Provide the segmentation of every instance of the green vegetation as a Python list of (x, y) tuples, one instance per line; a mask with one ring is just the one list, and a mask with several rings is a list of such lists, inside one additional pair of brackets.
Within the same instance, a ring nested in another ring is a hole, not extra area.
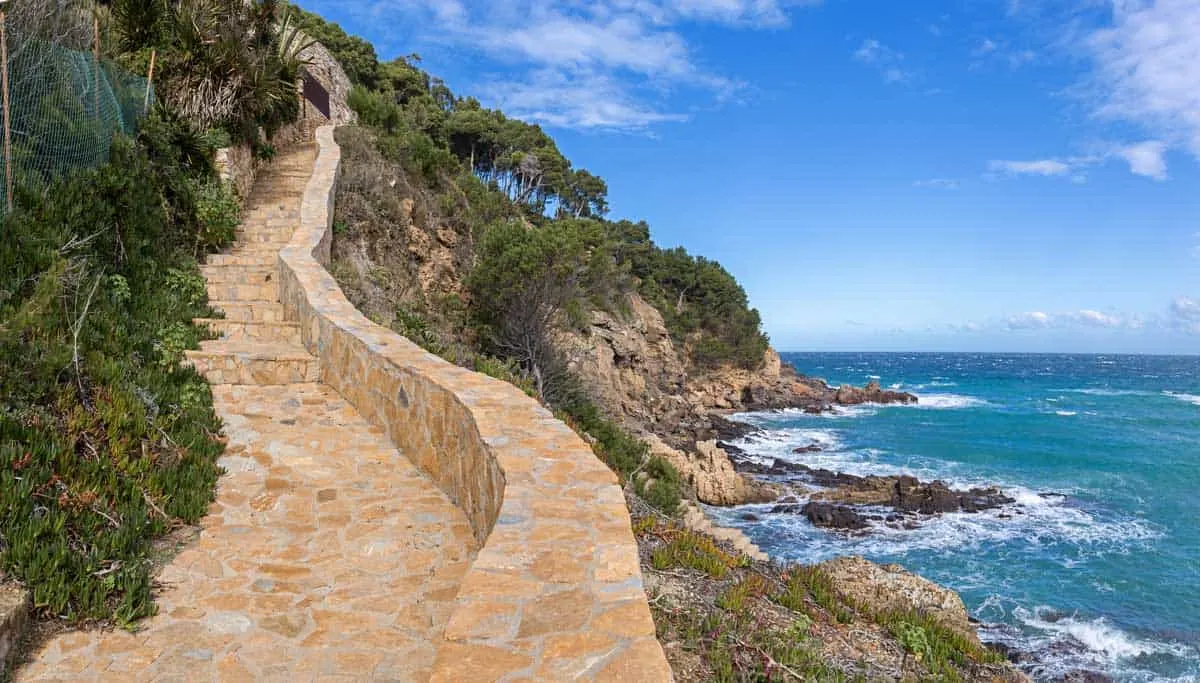
[[(102, 139), (107, 164), (24, 181), (15, 192), (15, 209), (0, 222), (0, 503), (0, 568), (32, 589), (35, 606), (41, 615), (74, 622), (111, 619), (123, 625), (154, 612), (149, 583), (155, 539), (180, 525), (198, 521), (212, 501), (222, 443), (209, 387), (193, 370), (179, 367), (184, 349), (195, 348), (202, 334), (191, 319), (211, 315), (196, 259), (232, 240), (239, 215), (231, 192), (215, 180), (210, 161), (216, 144), (250, 141), (267, 157), (272, 150), (258, 129), (272, 132), (296, 117), (295, 83), (299, 43), (274, 0), (113, 0), (77, 13), (73, 7), (25, 26), (35, 39), (56, 40), (84, 19), (90, 33), (92, 10), (101, 24), (103, 57), (143, 74), (152, 50), (157, 50), (158, 104), (135, 138)], [(43, 107), (61, 119), (81, 116), (60, 94)], [(14, 81), (27, 84), (40, 74), (17, 74)]]
[(685, 529), (671, 528), (662, 532), (667, 542), (652, 553), (651, 565), (660, 570), (675, 567), (683, 567), (700, 571), (713, 578), (723, 578), (730, 569), (742, 566), (747, 562), (747, 558), (728, 553), (720, 548), (708, 537)]
[(204, 286), (191, 255), (197, 235), (206, 229), (196, 215), (196, 197), (190, 194), (205, 170), (182, 165), (170, 152), (171, 131), (163, 121), (151, 121), (138, 143), (117, 140), (109, 164), (61, 178), (45, 193), (21, 193), (18, 210), (4, 220), (0, 252), (0, 452), (0, 534), (3, 569), (31, 587), (38, 610), (70, 619), (115, 619), (126, 622), (152, 613), (148, 559), (152, 539), (180, 522), (194, 522), (205, 513), (218, 472), (215, 461), (221, 447), (207, 383), (178, 364), (183, 348), (194, 348), (201, 335), (190, 319), (207, 314)]
[[(305, 32), (322, 41), (345, 66), (356, 87), (349, 100), (363, 123), (375, 129), (381, 155), (404, 166), (411, 176), (424, 178), (433, 192), (449, 197), (449, 216), (467, 224), (467, 232), (481, 238), (482, 258), (473, 293), (497, 291), (497, 296), (476, 296), (474, 312), (492, 352), (515, 357), (530, 375), (543, 374), (539, 394), (547, 389), (544, 375), (555, 372), (529, 341), (529, 319), (548, 319), (587, 307), (619, 308), (620, 294), (636, 290), (662, 311), (673, 338), (694, 365), (701, 369), (728, 363), (751, 368), (759, 366), (767, 344), (757, 311), (750, 308), (743, 288), (719, 264), (679, 249), (663, 250), (652, 242), (647, 224), (607, 220), (607, 187), (603, 179), (584, 169), (575, 169), (540, 126), (509, 118), (499, 111), (483, 108), (476, 99), (457, 97), (439, 80), (420, 70), (418, 55), (381, 63), (370, 44), (311, 14), (301, 12), (299, 21)], [(533, 316), (517, 292), (543, 295), (546, 305)], [(523, 329), (518, 335), (502, 329), (507, 318), (521, 319)], [(535, 261), (554, 253), (552, 261)]]
[(788, 569), (785, 589), (772, 597), (776, 602), (797, 612), (806, 611), (806, 601), (810, 600), (834, 616), (839, 623), (849, 623), (853, 617), (853, 611), (847, 608), (835, 592), (832, 579), (818, 567), (806, 565), (797, 565)]

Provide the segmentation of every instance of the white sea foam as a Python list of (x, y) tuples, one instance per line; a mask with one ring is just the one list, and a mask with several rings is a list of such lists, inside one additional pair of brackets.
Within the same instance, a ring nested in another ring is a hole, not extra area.
[(1059, 416), (1069, 417), (1070, 416), (1075, 416), (1078, 414), (1077, 411), (1059, 410), (1054, 413)]
[(1070, 388), (1066, 389), (1057, 389), (1053, 391), (1108, 397), (1129, 396), (1139, 395), (1144, 396), (1153, 395), (1153, 392), (1134, 390), (1125, 390), (1101, 388)]
[(1170, 396), (1178, 400), (1200, 406), (1200, 395), (1173, 392), (1169, 391), (1163, 391), (1165, 395)]
[(989, 405), (987, 401), (979, 398), (963, 395), (944, 393), (933, 393), (929, 394), (918, 394), (918, 402), (915, 407), (931, 409), (959, 409), (977, 407)]
[(933, 381), (929, 383), (929, 386), (936, 387), (951, 387), (958, 386), (958, 382), (948, 381)]
[(1152, 654), (1173, 654), (1177, 656), (1187, 656), (1187, 648), (1180, 645), (1141, 639), (1112, 626), (1105, 617), (1085, 619), (1074, 616), (1060, 616), (1050, 607), (1042, 606), (1031, 612), (1021, 608), (1015, 609), (1013, 613), (1022, 623), (1041, 631), (1056, 634), (1081, 645), (1091, 652), (1111, 662)]

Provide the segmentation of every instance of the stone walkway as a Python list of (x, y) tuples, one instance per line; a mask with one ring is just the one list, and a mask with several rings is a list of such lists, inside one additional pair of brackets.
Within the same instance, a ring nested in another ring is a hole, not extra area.
[(316, 152), (311, 145), (284, 152), (257, 180), (237, 246), (228, 254), (211, 256), (205, 270), (211, 302), (228, 317), (209, 324), (223, 336), (187, 356), (212, 384), (216, 411), (223, 418), (229, 443), (221, 464), (227, 470), (199, 537), (160, 573), (159, 614), (141, 624), (139, 632), (73, 632), (53, 638), (17, 676), (17, 680), (205, 681), (426, 680), (474, 546), (469, 524), (460, 510), (333, 390), (317, 382), (317, 362), (300, 344), (297, 325), (285, 322), (277, 296), (276, 255), (298, 221), (299, 204)]

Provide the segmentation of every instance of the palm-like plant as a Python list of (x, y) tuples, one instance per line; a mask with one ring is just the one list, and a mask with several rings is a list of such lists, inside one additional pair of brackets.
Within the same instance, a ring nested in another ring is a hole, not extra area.
[(299, 109), (296, 88), (297, 77), (305, 62), (301, 55), (312, 43), (296, 29), (290, 10), (281, 14), (278, 0), (113, 0), (112, 17), (121, 50), (132, 51), (154, 45), (159, 51), (158, 91), (166, 105), (202, 129), (223, 128), (239, 139), (257, 142), (260, 127), (270, 134), (283, 124), (296, 118)]

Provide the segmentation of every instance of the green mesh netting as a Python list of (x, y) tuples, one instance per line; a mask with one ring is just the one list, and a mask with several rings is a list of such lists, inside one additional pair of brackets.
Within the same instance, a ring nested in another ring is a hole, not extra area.
[[(146, 78), (126, 72), (107, 60), (96, 61), (92, 54), (68, 49), (44, 41), (28, 40), (9, 61), (10, 117), (14, 186), (39, 185), (73, 168), (98, 166), (107, 163), (113, 136), (134, 134), (139, 119), (153, 100), (153, 87)], [(0, 213), (6, 208), (4, 167), (0, 166)], [(0, 159), (5, 155), (0, 137)]]

